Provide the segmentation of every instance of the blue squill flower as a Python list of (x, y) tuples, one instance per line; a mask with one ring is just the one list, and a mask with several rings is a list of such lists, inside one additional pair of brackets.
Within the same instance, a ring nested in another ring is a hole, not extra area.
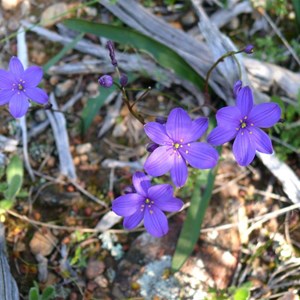
[(207, 139), (209, 143), (215, 146), (221, 145), (235, 138), (233, 145), (233, 153), (238, 163), (242, 166), (247, 166), (253, 161), (256, 151), (269, 154), (273, 152), (272, 144), (269, 136), (259, 127), (266, 128), (271, 127), (279, 121), (281, 114), (281, 108), (275, 103), (265, 103), (254, 105), (253, 100), (253, 95), (251, 90), (247, 85), (237, 92), (237, 97), (236, 106), (230, 106), (222, 108), (216, 113), (217, 127), (209, 134)]
[(173, 212), (178, 211), (183, 207), (183, 203), (180, 199), (173, 197), (173, 187), (168, 184), (151, 185), (149, 178), (143, 172), (136, 172), (133, 176), (133, 184), (135, 192), (125, 194), (115, 199), (112, 203), (112, 209), (117, 215), (125, 217), (123, 224), (126, 229), (132, 229), (136, 227), (144, 220), (144, 225), (148, 233), (149, 233), (155, 237), (160, 237), (164, 235), (168, 232), (168, 222), (166, 216), (162, 211)]
[(170, 171), (171, 177), (174, 184), (178, 187), (184, 186), (188, 176), (188, 164), (195, 168), (202, 169), (208, 169), (212, 168), (217, 164), (218, 158), (218, 153), (211, 145), (201, 142), (196, 142), (204, 133), (208, 127), (208, 119), (203, 117), (193, 120), (189, 116), (186, 111), (181, 108), (176, 108), (171, 111), (165, 124), (161, 124), (157, 122), (149, 122), (144, 127), (146, 133), (151, 140), (159, 146), (152, 152), (144, 164), (144, 168), (147, 173), (152, 176), (160, 176)]
[(4, 70), (0, 68), (0, 105), (9, 104), (9, 111), (13, 117), (18, 118), (23, 117), (26, 113), (28, 109), (30, 100), (39, 104), (44, 105), (48, 102), (48, 96), (45, 91), (37, 87), (41, 80), (43, 76), (43, 71), (41, 67), (35, 66), (30, 67), (25, 70), (20, 60), (16, 57), (11, 57), (9, 64), (9, 71)]

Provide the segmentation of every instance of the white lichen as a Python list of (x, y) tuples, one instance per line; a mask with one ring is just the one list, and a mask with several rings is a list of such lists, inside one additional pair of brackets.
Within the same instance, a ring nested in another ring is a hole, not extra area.
[(117, 237), (115, 234), (108, 232), (103, 232), (99, 237), (99, 238), (102, 242), (102, 248), (108, 250), (115, 259), (118, 260), (122, 258), (124, 254), (123, 249), (121, 244), (117, 243), (118, 241)]

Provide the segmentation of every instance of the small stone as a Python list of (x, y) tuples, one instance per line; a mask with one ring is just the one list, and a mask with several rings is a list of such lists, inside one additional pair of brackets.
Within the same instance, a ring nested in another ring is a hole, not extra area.
[(81, 144), (76, 146), (76, 153), (80, 155), (85, 154), (86, 154), (92, 150), (92, 144), (90, 143), (84, 143), (86, 144)]
[(99, 91), (99, 84), (96, 82), (90, 82), (87, 86), (86, 88), (88, 92), (90, 97), (94, 97), (98, 96), (100, 92)]
[(55, 85), (54, 86), (58, 84), (60, 78), (59, 77), (59, 76), (54, 75), (52, 76), (51, 76), (49, 81), (51, 85)]
[[(55, 24), (68, 16), (68, 5), (65, 3), (57, 3), (50, 6), (42, 13), (41, 18), (41, 25), (44, 26), (51, 26)], [(11, 0), (6, 0), (9, 1)]]
[(22, 0), (2, 0), (1, 3), (3, 9), (6, 10), (12, 10), (16, 9), (16, 8)]
[(183, 25), (186, 26), (190, 27), (191, 26), (196, 23), (197, 20), (195, 14), (190, 10), (188, 13), (183, 16), (181, 20)]
[(102, 288), (107, 288), (109, 283), (108, 284), (108, 280), (106, 279), (104, 275), (99, 275), (101, 276), (97, 276), (94, 280), (97, 285)]
[(69, 79), (64, 82), (60, 84), (57, 85), (55, 89), (55, 93), (57, 97), (62, 97), (68, 94), (73, 88), (75, 83), (74, 80)]
[(84, 154), (80, 156), (80, 161), (81, 163), (85, 163), (88, 162), (88, 158), (89, 159), (87, 155), (85, 154)]
[(47, 256), (52, 252), (54, 248), (57, 243), (57, 239), (55, 236), (54, 237), (50, 231), (47, 231), (42, 233), (38, 231), (36, 231), (33, 237), (30, 242), (30, 249), (32, 253), (36, 255), (40, 254), (43, 256)]
[(95, 278), (103, 273), (105, 269), (105, 264), (101, 261), (94, 260), (90, 260), (88, 263), (86, 270), (86, 275), (89, 280), (90, 278), (90, 280)]

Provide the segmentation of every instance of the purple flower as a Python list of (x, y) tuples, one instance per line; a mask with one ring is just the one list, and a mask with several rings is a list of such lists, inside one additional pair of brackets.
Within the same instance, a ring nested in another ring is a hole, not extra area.
[(238, 163), (242, 166), (247, 166), (253, 161), (256, 151), (269, 154), (273, 152), (272, 144), (270, 139), (266, 133), (258, 127), (266, 128), (270, 127), (279, 121), (281, 113), (280, 107), (275, 103), (264, 103), (256, 105), (253, 104), (253, 95), (251, 90), (248, 86), (244, 87), (238, 92), (236, 106), (230, 106), (222, 108), (217, 112), (216, 117), (218, 126), (209, 134), (207, 141), (215, 146), (223, 144), (235, 138), (233, 145), (233, 153)]
[(144, 219), (144, 226), (149, 233), (155, 237), (160, 237), (164, 235), (168, 232), (168, 221), (163, 211), (173, 212), (182, 209), (183, 203), (180, 199), (173, 197), (173, 187), (168, 184), (151, 185), (149, 178), (143, 172), (136, 172), (133, 176), (133, 184), (136, 191), (135, 193), (130, 193), (116, 198), (112, 203), (112, 209), (117, 215), (125, 217), (123, 224), (126, 229), (132, 229), (138, 226), (140, 222)]
[(254, 46), (250, 44), (246, 46), (243, 51), (247, 54), (252, 54), (254, 51)]
[(108, 88), (112, 86), (113, 84), (113, 78), (109, 75), (105, 75), (101, 76), (98, 80), (98, 83), (103, 87)]
[(202, 169), (208, 169), (214, 167), (218, 160), (218, 153), (212, 146), (206, 143), (196, 142), (204, 133), (207, 129), (208, 125), (208, 119), (203, 117), (197, 119), (192, 121), (187, 113), (182, 108), (174, 108), (169, 115), (165, 126), (157, 122), (149, 122), (144, 127), (146, 133), (153, 142), (160, 146), (152, 152), (145, 163), (144, 168), (149, 175), (154, 176), (160, 176), (170, 171), (171, 177), (174, 184), (178, 187), (180, 187), (184, 185), (187, 179), (188, 173), (187, 163), (189, 163), (192, 167)]
[(9, 64), (9, 71), (4, 70), (0, 68), (0, 105), (4, 105), (9, 103), (9, 110), (12, 116), (16, 118), (20, 118), (24, 116), (28, 110), (29, 104), (29, 99), (39, 104), (43, 105), (47, 103), (48, 99), (48, 95), (41, 89), (36, 86), (40, 83), (42, 78), (43, 74), (42, 68), (35, 66), (30, 67), (25, 70), (20, 60), (16, 57), (11, 57)]

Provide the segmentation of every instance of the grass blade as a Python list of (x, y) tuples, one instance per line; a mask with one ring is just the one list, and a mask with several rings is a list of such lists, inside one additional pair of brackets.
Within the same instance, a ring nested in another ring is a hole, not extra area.
[(173, 50), (149, 37), (131, 29), (123, 27), (97, 23), (87, 21), (78, 19), (69, 19), (64, 22), (66, 26), (74, 30), (97, 35), (102, 36), (123, 44), (124, 45), (130, 45), (140, 50), (144, 50), (153, 56), (161, 66), (171, 69), (181, 78), (189, 80), (197, 87), (202, 88), (203, 86), (203, 80), (193, 68), (180, 56)]
[(191, 254), (198, 239), (201, 227), (205, 214), (207, 208), (211, 197), (215, 179), (215, 174), (216, 170), (213, 169), (209, 171), (207, 178), (207, 183), (205, 191), (201, 198), (201, 190), (202, 180), (199, 178), (197, 178), (191, 200), (191, 204), (188, 210), (186, 219), (180, 234), (172, 261), (172, 271), (178, 271)]

